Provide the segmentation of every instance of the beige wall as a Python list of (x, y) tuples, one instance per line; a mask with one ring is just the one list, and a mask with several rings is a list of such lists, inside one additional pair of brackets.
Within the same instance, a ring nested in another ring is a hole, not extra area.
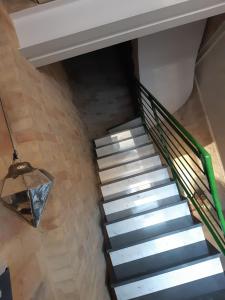
[(28, 8), (38, 5), (36, 2), (36, 0), (3, 0), (3, 2), (8, 11), (12, 13), (18, 11)]
[[(92, 152), (89, 141), (86, 136), (86, 131), (72, 102), (73, 96), (61, 65), (59, 64), (36, 70), (19, 54), (13, 29), (7, 15), (0, 4), (0, 95), (4, 100), (9, 120), (21, 159), (31, 161), (34, 166), (47, 169), (55, 178), (55, 184), (45, 211), (41, 225), (38, 229), (34, 229), (1, 205), (0, 210), (0, 265), (6, 263), (10, 267), (14, 300), (90, 300), (107, 300), (108, 296), (105, 284), (105, 265), (102, 250), (102, 237), (100, 232), (98, 207), (97, 203), (99, 199), (95, 170), (92, 159)], [(0, 115), (0, 171), (1, 179), (5, 174), (11, 158), (11, 147), (2, 116)]]
[[(189, 131), (202, 146), (204, 146), (207, 151), (211, 154), (214, 171), (219, 191), (223, 204), (224, 209), (225, 207), (225, 184), (224, 171), (215, 141), (210, 131), (209, 124), (200, 98), (199, 91), (195, 83), (192, 93), (188, 100), (174, 115), (179, 122)], [(199, 171), (189, 160), (189, 162), (198, 174), (199, 175)], [(183, 151), (180, 149), (181, 153)]]
[[(198, 88), (200, 98), (207, 117), (212, 136), (213, 142), (211, 146), (211, 151), (213, 151), (213, 156), (215, 168), (218, 184), (221, 190), (225, 191), (225, 180), (224, 176), (225, 158), (225, 13), (224, 15), (220, 15), (210, 19), (208, 21), (201, 51), (200, 51), (196, 69), (196, 81)], [(223, 203), (225, 207), (225, 196), (223, 196)]]

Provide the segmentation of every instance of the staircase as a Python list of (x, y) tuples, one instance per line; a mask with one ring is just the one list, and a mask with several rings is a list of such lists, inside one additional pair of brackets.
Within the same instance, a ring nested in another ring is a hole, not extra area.
[(105, 240), (106, 256), (108, 269), (110, 290), (112, 299), (124, 300), (128, 299), (175, 300), (191, 299), (200, 300), (214, 300), (225, 299), (225, 283), (224, 272), (220, 258), (220, 253), (204, 236), (202, 224), (192, 216), (189, 205), (189, 201), (180, 194), (177, 184), (172, 178), (170, 168), (162, 163), (162, 158), (142, 123), (142, 118), (137, 118), (132, 121), (111, 129), (106, 136), (95, 140), (98, 167), (103, 199), (100, 205), (104, 221), (103, 228)]

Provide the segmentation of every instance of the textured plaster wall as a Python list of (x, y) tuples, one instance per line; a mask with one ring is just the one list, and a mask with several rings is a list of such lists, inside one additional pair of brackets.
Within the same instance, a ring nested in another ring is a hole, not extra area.
[(196, 80), (198, 87), (199, 96), (206, 115), (212, 138), (212, 143), (208, 146), (213, 158), (215, 171), (219, 188), (221, 193), (224, 210), (225, 208), (225, 175), (224, 171), (225, 163), (225, 154), (224, 150), (225, 144), (225, 124), (224, 120), (225, 108), (225, 33), (225, 13), (209, 19), (207, 23), (206, 29), (196, 68)]
[(225, 101), (225, 27), (225, 14), (209, 21), (208, 24), (204, 42), (204, 50), (199, 58), (196, 70), (196, 75), (201, 97), (210, 125), (216, 143), (224, 166), (225, 166), (225, 154), (224, 150), (225, 144), (225, 128), (224, 123)]
[(11, 13), (25, 9), (38, 5), (36, 2), (36, 0), (3, 0), (3, 2), (8, 11)]
[[(209, 125), (207, 121), (207, 116), (205, 113), (200, 99), (199, 92), (195, 84), (191, 95), (188, 100), (174, 115), (180, 122), (196, 139), (202, 146), (204, 146), (207, 151), (211, 154), (213, 166), (218, 187), (221, 197), (224, 206), (225, 204), (224, 200), (225, 196), (224, 171), (221, 162), (220, 156), (217, 149), (215, 141), (210, 131)], [(200, 175), (198, 169), (189, 160), (189, 162), (195, 170), (198, 175)], [(181, 153), (183, 151), (180, 149)]]
[[(34, 166), (47, 169), (55, 178), (55, 184), (45, 211), (41, 225), (38, 229), (34, 229), (21, 220), (12, 212), (0, 205), (0, 265), (5, 263), (10, 266), (14, 300), (90, 300), (107, 300), (108, 296), (105, 284), (105, 267), (104, 258), (101, 250), (102, 240), (99, 224), (98, 202), (99, 198), (95, 170), (93, 165), (91, 147), (85, 129), (73, 102), (73, 96), (61, 65), (59, 64), (36, 70), (17, 52), (17, 43), (13, 28), (7, 15), (0, 3), (0, 95), (3, 99), (18, 150), (22, 160), (27, 160), (32, 162)], [(11, 158), (11, 147), (3, 118), (1, 113), (0, 118), (0, 173), (1, 179), (5, 174)]]

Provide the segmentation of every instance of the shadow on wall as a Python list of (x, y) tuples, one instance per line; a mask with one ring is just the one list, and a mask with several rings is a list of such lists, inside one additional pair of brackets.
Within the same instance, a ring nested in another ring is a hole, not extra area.
[(72, 88), (77, 97), (74, 99), (74, 103), (79, 110), (88, 128), (90, 138), (96, 138), (106, 134), (106, 130), (114, 126), (132, 119), (135, 115), (135, 103), (133, 99), (130, 81), (130, 77), (133, 72), (130, 43), (126, 43), (114, 46), (83, 55), (65, 61), (64, 65), (67, 71)]
[(201, 104), (196, 86), (195, 84), (192, 91), (192, 92), (188, 100), (187, 101), (179, 110), (174, 113), (175, 118), (192, 134), (201, 145), (205, 147), (213, 142), (207, 122), (206, 117)]

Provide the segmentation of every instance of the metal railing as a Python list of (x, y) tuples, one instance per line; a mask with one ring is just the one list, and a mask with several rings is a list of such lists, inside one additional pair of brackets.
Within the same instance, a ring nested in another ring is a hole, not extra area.
[(225, 256), (225, 220), (215, 178), (210, 154), (197, 142), (194, 138), (165, 108), (138, 80), (135, 80), (137, 95), (139, 103), (140, 113), (147, 131), (156, 145), (158, 149), (171, 169), (172, 175), (176, 182), (181, 194), (190, 200), (191, 205), (193, 209), (193, 213), (200, 217), (202, 221), (206, 226), (220, 249)]

